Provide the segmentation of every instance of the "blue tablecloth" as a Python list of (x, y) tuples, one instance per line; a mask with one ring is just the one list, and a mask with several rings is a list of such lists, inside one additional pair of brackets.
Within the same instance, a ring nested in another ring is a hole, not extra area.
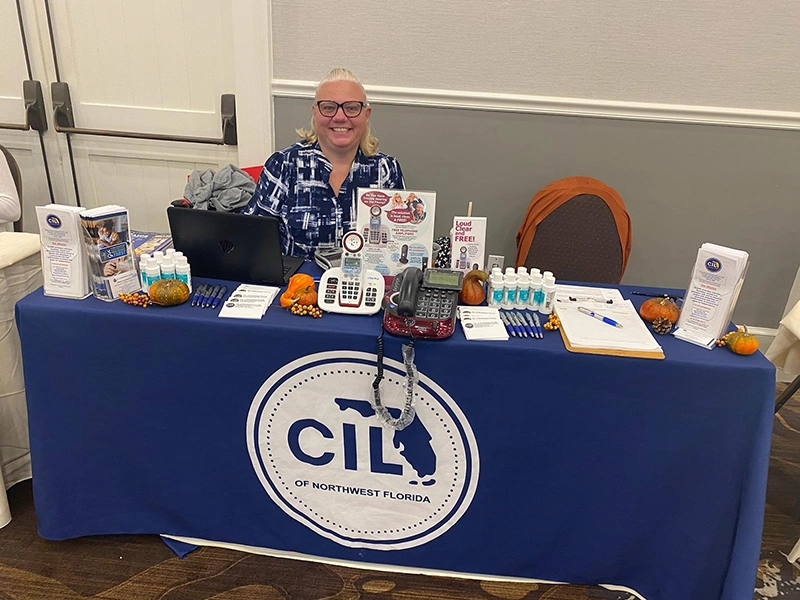
[[(721, 349), (710, 351), (664, 336), (665, 361), (567, 353), (557, 332), (539, 341), (467, 342), (459, 329), (448, 341), (418, 341), (415, 360), (420, 371), (417, 428), (409, 427), (403, 437), (383, 434), (368, 406), (380, 318), (327, 315), (318, 320), (295, 316), (273, 305), (261, 321), (220, 319), (215, 311), (188, 306), (139, 308), (92, 299), (77, 301), (44, 297), (39, 290), (17, 304), (27, 390), (35, 503), (40, 535), (55, 540), (96, 534), (163, 533), (370, 563), (589, 584), (609, 583), (633, 588), (649, 600), (751, 599), (760, 547), (774, 396), (774, 367), (759, 353), (745, 358)], [(387, 395), (402, 402), (401, 339), (386, 335)]]

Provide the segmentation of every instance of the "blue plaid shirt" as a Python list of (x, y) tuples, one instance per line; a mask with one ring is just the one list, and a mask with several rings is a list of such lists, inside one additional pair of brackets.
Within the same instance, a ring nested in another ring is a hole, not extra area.
[(339, 246), (343, 235), (356, 227), (356, 191), (358, 187), (404, 188), (404, 181), (399, 162), (395, 158), (382, 153), (367, 157), (358, 149), (349, 174), (342, 184), (337, 196), (328, 182), (333, 166), (323, 154), (318, 143), (300, 142), (274, 153), (265, 163), (254, 193), (248, 204), (241, 212), (246, 214), (274, 216), (279, 219), (283, 254), (313, 259), (315, 248), (333, 248)]

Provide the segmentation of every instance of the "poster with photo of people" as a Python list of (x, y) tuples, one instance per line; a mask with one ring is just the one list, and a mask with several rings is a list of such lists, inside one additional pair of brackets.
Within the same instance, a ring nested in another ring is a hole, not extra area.
[(391, 189), (359, 188), (357, 192), (357, 231), (363, 235), (365, 242), (363, 257), (366, 266), (385, 275), (395, 275), (409, 266), (414, 266), (422, 269), (430, 266), (434, 236), (435, 192)]

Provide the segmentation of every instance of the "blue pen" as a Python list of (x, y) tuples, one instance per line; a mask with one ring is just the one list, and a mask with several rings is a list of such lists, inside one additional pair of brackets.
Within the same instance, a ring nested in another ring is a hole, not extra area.
[(537, 313), (532, 314), (538, 333), (540, 338), (543, 338), (543, 330)]
[(202, 309), (206, 304), (213, 290), (213, 286), (209, 284), (204, 291), (200, 301), (199, 300), (198, 304)]
[(224, 296), (227, 292), (227, 287), (223, 286), (217, 295), (215, 296), (211, 305), (212, 309), (215, 309), (218, 305)]
[(619, 323), (611, 319), (600, 314), (590, 310), (584, 307), (578, 307), (578, 310), (582, 313), (599, 320), (603, 321), (603, 322), (618, 328), (624, 327)]
[(204, 283), (203, 285), (199, 285), (195, 291), (191, 304), (191, 306), (196, 306), (202, 297), (204, 291), (206, 287)]
[(519, 326), (519, 330), (523, 337), (528, 337), (528, 331), (525, 327), (525, 321), (515, 312), (511, 313)]
[(521, 313), (515, 311), (514, 315), (521, 328), (526, 335), (526, 337), (535, 337), (535, 333), (529, 326), (525, 321), (525, 320)]
[(222, 286), (220, 285), (216, 285), (204, 300), (203, 304), (203, 308), (210, 307), (212, 300), (215, 296), (220, 290)]
[(202, 308), (207, 299), (208, 296), (212, 290), (214, 286), (207, 284), (204, 289), (198, 302), (197, 306)]
[(522, 313), (528, 325), (533, 332), (533, 337), (539, 339), (538, 331), (529, 313), (527, 312)]
[(504, 324), (505, 324), (507, 331), (511, 336), (516, 337), (516, 334), (511, 324), (506, 316), (502, 311), (498, 311), (500, 317)]
[(526, 328), (524, 323), (518, 313), (511, 311), (510, 315), (512, 319), (517, 325), (522, 336), (527, 338), (529, 336)]
[(513, 312), (509, 311), (505, 313), (513, 329), (516, 333), (516, 337), (523, 337), (524, 332), (520, 329), (518, 324), (516, 320), (513, 315)]
[(528, 313), (526, 313), (527, 317), (531, 322), (531, 326), (535, 329), (538, 339), (543, 339), (543, 333), (539, 319), (537, 314), (534, 313), (532, 316)]
[(531, 329), (533, 330), (535, 338), (540, 339), (543, 337), (534, 320), (529, 312), (525, 312), (524, 315)]
[(522, 313), (515, 313), (520, 324), (529, 335), (529, 337), (536, 338), (536, 333), (535, 328), (533, 328), (526, 322)]

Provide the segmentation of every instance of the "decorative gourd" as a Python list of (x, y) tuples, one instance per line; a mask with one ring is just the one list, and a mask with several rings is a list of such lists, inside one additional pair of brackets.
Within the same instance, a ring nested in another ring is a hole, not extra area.
[(292, 276), (289, 281), (285, 292), (281, 295), (279, 300), (282, 307), (288, 308), (297, 303), (308, 305), (316, 304), (317, 300), (317, 295), (313, 278), (310, 275), (299, 273)]
[(645, 301), (641, 306), (639, 310), (640, 316), (646, 321), (652, 323), (657, 318), (662, 317), (668, 319), (672, 324), (676, 323), (680, 315), (680, 308), (671, 300), (667, 296), (659, 298), (651, 298)]
[(314, 288), (313, 282), (310, 287), (299, 290), (296, 295), (296, 304), (301, 305), (310, 306), (314, 306), (317, 304), (318, 296), (317, 292)]
[(742, 330), (730, 333), (726, 337), (725, 345), (732, 351), (737, 354), (744, 355), (749, 355), (754, 353), (758, 348), (759, 343), (756, 337), (748, 332), (746, 326), (743, 326)]
[(150, 299), (152, 303), (164, 306), (172, 306), (181, 304), (187, 301), (190, 295), (190, 290), (186, 284), (176, 279), (169, 278), (165, 279), (160, 279), (151, 284), (149, 291)]
[(472, 305), (479, 305), (484, 301), (486, 296), (484, 284), (487, 278), (487, 273), (478, 269), (473, 269), (467, 273), (464, 277), (462, 285), (462, 289), (459, 294), (459, 299), (463, 304)]

